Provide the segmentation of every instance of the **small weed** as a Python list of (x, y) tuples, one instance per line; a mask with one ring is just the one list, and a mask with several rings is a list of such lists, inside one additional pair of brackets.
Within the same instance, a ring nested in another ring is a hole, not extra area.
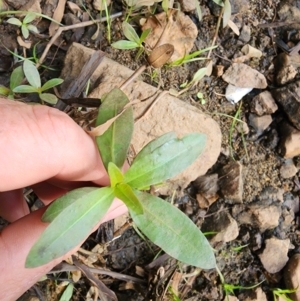
[(14, 94), (13, 90), (23, 82), (24, 76), (23, 68), (24, 67), (20, 66), (16, 68), (15, 68), (11, 74), (9, 88), (0, 85), (0, 95), (2, 95), (7, 97), (10, 99), (14, 99)]
[(30, 85), (21, 85), (14, 88), (13, 91), (15, 93), (38, 93), (40, 99), (41, 99), (42, 103), (46, 102), (52, 104), (56, 104), (57, 100), (57, 98), (54, 94), (46, 93), (43, 92), (58, 85), (62, 83), (64, 81), (61, 79), (57, 78), (51, 79), (48, 81), (43, 85), (41, 85), (41, 81), (39, 73), (37, 69), (33, 63), (28, 60), (25, 60), (23, 64), (23, 71), (27, 80)]
[(206, 100), (205, 100), (202, 92), (198, 92), (197, 95), (197, 97), (202, 105), (204, 105), (206, 102)]
[(245, 244), (247, 245), (243, 245), (235, 247), (231, 247), (232, 250), (238, 252), (242, 250), (242, 249), (247, 247), (249, 244)]
[(139, 50), (136, 57), (138, 58), (144, 50), (144, 46), (142, 44), (152, 29), (148, 29), (142, 32), (141, 36), (139, 37), (135, 30), (129, 23), (124, 21), (122, 25), (123, 32), (125, 36), (128, 40), (121, 40), (111, 44), (111, 46), (117, 49), (120, 49), (125, 50), (139, 48)]
[(32, 32), (38, 33), (38, 31), (37, 27), (31, 24), (28, 23), (32, 22), (36, 17), (36, 14), (32, 12), (28, 12), (21, 22), (18, 18), (13, 17), (8, 19), (7, 22), (7, 23), (18, 26), (21, 30), (23, 36), (26, 40), (29, 36), (29, 32), (31, 31)]
[(277, 300), (279, 297), (283, 299), (283, 300), (290, 301), (294, 301), (285, 294), (289, 294), (293, 293), (297, 291), (297, 289), (284, 289), (276, 288), (272, 290), (272, 294), (273, 294), (274, 301), (278, 301)]

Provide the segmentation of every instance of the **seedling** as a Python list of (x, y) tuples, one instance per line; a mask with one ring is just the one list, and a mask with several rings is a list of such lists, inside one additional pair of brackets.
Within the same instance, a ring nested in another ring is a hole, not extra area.
[(141, 36), (139, 37), (135, 30), (129, 23), (124, 21), (122, 25), (123, 32), (125, 36), (129, 41), (125, 40), (121, 40), (111, 44), (112, 47), (125, 50), (126, 49), (132, 49), (139, 48), (139, 50), (137, 54), (137, 57), (139, 57), (143, 51), (144, 49), (143, 43), (146, 38), (149, 34), (151, 30), (150, 28), (142, 32)]
[(274, 301), (277, 301), (279, 297), (280, 298), (287, 301), (294, 301), (285, 294), (290, 294), (295, 292), (298, 290), (296, 289), (284, 289), (276, 288), (272, 290)]
[(207, 102), (206, 101), (202, 92), (198, 92), (197, 95), (197, 97), (202, 105), (203, 105)]
[(14, 99), (14, 94), (13, 90), (22, 83), (22, 82), (24, 78), (24, 74), (22, 66), (18, 66), (20, 67), (15, 68), (11, 74), (9, 88), (0, 85), (0, 95), (6, 96), (6, 97), (10, 99)]
[(32, 22), (36, 17), (36, 14), (32, 12), (28, 12), (22, 21), (14, 17), (8, 19), (7, 22), (9, 23), (17, 26), (20, 27), (23, 36), (26, 40), (29, 36), (29, 31), (38, 33), (38, 31), (37, 27), (31, 24), (28, 23)]
[(98, 223), (108, 210), (115, 197), (119, 198), (127, 206), (133, 221), (145, 236), (171, 256), (185, 263), (207, 269), (215, 268), (215, 259), (213, 251), (206, 238), (193, 222), (183, 213), (174, 206), (160, 198), (143, 191), (148, 188), (174, 176), (191, 164), (201, 153), (205, 144), (205, 135), (198, 133), (192, 133), (179, 139), (174, 133), (167, 133), (146, 145), (138, 154), (128, 170), (124, 174), (120, 170), (125, 161), (130, 143), (134, 125), (132, 108), (126, 95), (120, 89), (114, 89), (103, 98), (96, 122), (96, 127), (90, 134), (95, 136), (101, 158), (110, 178), (110, 186), (101, 188), (95, 187), (87, 187), (76, 189), (59, 198), (49, 206), (42, 217), (42, 221), (50, 223), (41, 236), (31, 249), (26, 261), (26, 267), (30, 268), (39, 266), (63, 255), (75, 247), (87, 237), (93, 227)]
[(41, 81), (39, 73), (36, 67), (33, 63), (28, 60), (25, 60), (23, 64), (23, 69), (25, 76), (27, 80), (30, 85), (21, 85), (14, 88), (13, 91), (15, 93), (38, 93), (40, 99), (41, 99), (42, 103), (46, 102), (52, 104), (56, 104), (57, 100), (57, 97), (53, 94), (49, 93), (45, 93), (43, 92), (58, 85), (62, 83), (64, 81), (61, 79), (57, 78), (51, 79), (48, 81), (43, 85), (41, 85)]

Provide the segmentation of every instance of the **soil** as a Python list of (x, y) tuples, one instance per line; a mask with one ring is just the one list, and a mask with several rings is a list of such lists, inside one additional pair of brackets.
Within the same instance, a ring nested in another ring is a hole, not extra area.
[[(220, 278), (216, 270), (205, 271), (179, 263), (168, 257), (162, 257), (162, 261), (157, 260), (162, 256), (158, 247), (139, 236), (129, 222), (119, 238), (115, 238), (111, 223), (103, 226), (86, 241), (82, 248), (90, 251), (97, 243), (103, 246), (102, 259), (93, 264), (111, 271), (139, 278), (145, 282), (132, 284), (103, 275), (98, 276), (109, 288), (115, 292), (119, 300), (224, 300), (225, 294)], [(278, 153), (278, 123), (287, 118), (280, 108), (274, 115), (272, 124), (260, 136), (250, 127), (249, 134), (242, 134), (237, 125), (233, 126), (232, 117), (240, 110), (239, 118), (248, 123), (251, 101), (260, 91), (255, 89), (243, 98), (242, 102), (234, 105), (228, 102), (223, 95), (227, 84), (221, 78), (212, 75), (206, 77), (190, 90), (179, 97), (182, 101), (190, 103), (212, 117), (220, 126), (223, 135), (222, 150), (218, 160), (207, 174), (212, 174), (232, 160), (240, 162), (244, 168), (243, 203), (248, 204), (256, 200), (266, 188), (283, 189), (283, 199), (297, 199), (299, 195), (299, 173), (285, 180), (281, 175), (280, 170), (285, 160)], [(281, 232), (278, 228), (261, 232), (251, 225), (239, 224), (239, 236), (232, 241), (215, 244), (217, 264), (224, 277), (226, 283), (239, 286), (234, 292), (241, 300), (246, 300), (247, 290), (243, 289), (257, 284), (265, 293), (268, 300), (273, 300), (272, 290), (276, 288), (284, 288), (283, 271), (273, 274), (267, 273), (258, 256), (264, 245), (264, 240), (272, 236), (284, 239), (289, 237), (291, 245), (288, 256), (300, 252), (300, 244), (298, 216)], [(298, 30), (291, 25), (261, 27), (260, 25), (278, 21), (277, 10), (280, 1), (231, 0), (233, 9), (232, 21), (240, 27), (245, 24), (249, 26), (251, 34), (249, 44), (261, 50), (263, 54), (262, 59), (252, 59), (246, 63), (265, 75), (268, 79), (269, 89), (274, 88), (272, 63), (277, 54), (283, 51), (275, 41), (282, 40), (286, 43), (292, 43), (287, 36)], [(108, 57), (134, 70), (145, 63), (145, 55), (136, 60), (137, 50), (117, 50), (110, 46), (106, 37), (107, 30), (106, 23), (100, 23), (98, 37), (92, 39), (96, 26), (87, 27), (78, 39), (70, 31), (61, 35), (64, 40), (63, 47), (59, 48), (53, 45), (44, 63), (55, 70), (43, 69), (42, 80), (58, 76), (60, 72), (68, 45), (75, 40), (90, 48), (105, 51)], [(147, 69), (142, 76), (144, 81), (165, 90), (173, 88), (179, 90), (182, 83), (191, 80), (196, 71), (205, 65), (202, 60), (176, 67), (161, 67), (156, 77), (153, 69)], [(2, 45), (10, 49), (17, 49), (19, 54), (32, 56), (32, 48), (26, 51), (16, 44), (18, 32), (15, 26), (8, 24), (4, 20), (0, 26), (2, 41), (0, 45), (0, 84), (7, 86), (14, 59)], [(216, 30), (218, 8), (208, 1), (200, 1), (204, 19), (200, 23), (195, 11), (186, 13), (197, 26), (198, 35), (192, 51), (209, 47)], [(232, 59), (239, 55), (241, 47), (245, 44), (230, 28), (220, 28), (216, 43), (218, 47), (211, 52), (213, 65), (222, 65), (226, 68), (232, 64)], [(48, 279), (37, 284), (19, 300), (30, 300), (28, 296), (36, 296), (40, 300), (58, 300), (64, 288), (63, 283), (69, 275), (65, 272), (60, 274), (48, 275)], [(191, 183), (182, 196), (174, 198), (174, 203), (194, 221), (197, 225), (201, 225), (209, 209), (200, 210), (196, 199), (197, 187)], [(73, 296), (70, 300), (89, 300), (86, 295), (92, 285), (88, 278), (83, 276), (76, 282)], [(42, 37), (47, 34), (47, 26), (39, 26), (45, 30), (38, 35), (31, 35), (34, 44), (38, 42), (36, 56), (40, 56), (48, 41)], [(121, 28), (123, 18), (118, 18), (112, 21), (112, 41), (124, 39)], [(219, 197), (215, 206), (234, 215), (237, 206)], [(113, 1), (111, 12), (126, 11), (122, 1)], [(179, 299), (168, 288), (171, 280), (175, 282), (176, 278)], [(132, 24), (138, 24), (139, 16), (149, 14), (148, 9), (142, 9), (132, 20)], [(87, 0), (86, 7), (95, 19), (100, 14), (94, 10), (91, 2)], [(196, 95), (200, 90), (206, 103), (201, 103)], [(78, 121), (79, 112), (69, 113)], [(299, 2), (290, 0), (288, 4), (296, 6)], [(294, 162), (298, 169), (299, 158), (295, 157)], [(67, 6), (64, 13), (71, 13)], [(29, 199), (35, 201), (35, 196), (31, 195)], [(257, 236), (260, 240), (258, 248), (256, 240)], [(173, 196), (164, 196), (168, 201)], [(161, 12), (160, 4), (155, 8)]]

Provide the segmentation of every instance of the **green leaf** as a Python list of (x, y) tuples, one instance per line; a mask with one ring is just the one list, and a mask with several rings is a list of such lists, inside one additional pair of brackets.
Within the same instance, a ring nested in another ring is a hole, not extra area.
[(56, 104), (58, 100), (56, 96), (54, 94), (48, 93), (40, 93), (39, 96), (39, 98), (43, 101), (48, 103), (51, 104), (55, 105)]
[(204, 68), (200, 68), (194, 75), (192, 81), (192, 82), (196, 82), (200, 80), (206, 75), (207, 69), (205, 66)]
[(15, 87), (13, 90), (14, 93), (38, 93), (38, 89), (29, 85), (22, 85)]
[(124, 21), (122, 24), (122, 26), (123, 32), (126, 38), (130, 41), (134, 42), (138, 45), (140, 45), (141, 44), (140, 39), (135, 30), (128, 22)]
[(151, 32), (151, 28), (147, 28), (149, 29), (144, 30), (141, 35), (140, 39), (140, 43), (141, 45), (150, 33)]
[(111, 44), (111, 46), (117, 49), (125, 50), (132, 49), (139, 47), (140, 47), (140, 45), (134, 42), (125, 40), (121, 40)]
[(143, 208), (139, 200), (129, 185), (125, 183), (119, 183), (115, 186), (114, 190), (115, 196), (124, 202), (127, 207), (133, 212), (137, 215), (142, 214), (143, 214)]
[(114, 198), (113, 189), (106, 187), (104, 188), (95, 188), (83, 197), (80, 197), (74, 201), (72, 205), (64, 209), (62, 214), (58, 214), (50, 225), (45, 230), (33, 246), (28, 254), (25, 265), (27, 268), (31, 268), (43, 265), (65, 254), (74, 248), (86, 238), (94, 226), (98, 223), (108, 210)]
[(21, 31), (24, 38), (27, 39), (29, 36), (29, 31), (27, 27), (28, 26), (23, 24), (21, 27)]
[(0, 95), (7, 96), (10, 94), (10, 89), (9, 89), (4, 86), (0, 85)]
[(28, 24), (27, 27), (28, 30), (35, 33), (39, 33), (39, 32), (36, 26), (32, 25), (33, 24)]
[(41, 82), (39, 73), (36, 67), (33, 63), (28, 60), (25, 60), (23, 63), (23, 70), (26, 77), (30, 85), (36, 88), (40, 88), (41, 86)]
[(74, 286), (71, 282), (66, 288), (60, 298), (59, 301), (70, 301), (73, 295)]
[(134, 160), (131, 166), (124, 175), (124, 181), (134, 188), (139, 189), (160, 183), (176, 175), (182, 171), (196, 160), (203, 150), (205, 145), (206, 137), (204, 134), (196, 133), (192, 133), (180, 139), (176, 138), (169, 141), (154, 149), (151, 153)]
[(122, 173), (118, 167), (112, 162), (109, 162), (108, 167), (108, 172), (110, 180), (111, 186), (112, 187), (114, 188), (117, 184), (123, 182), (124, 177)]
[(52, 79), (51, 79), (44, 84), (41, 89), (43, 91), (47, 90), (61, 84), (64, 80), (59, 78), (54, 78)]
[(210, 269), (214, 268), (216, 264), (213, 250), (205, 237), (197, 227), (187, 216), (174, 206), (159, 198), (144, 192), (134, 191), (142, 204), (145, 213), (139, 216), (130, 210), (131, 217), (140, 230), (153, 242), (174, 258), (188, 264), (199, 267), (203, 269)]
[[(121, 116), (117, 118), (109, 128), (100, 136), (96, 137), (96, 140), (103, 163), (107, 170), (109, 162), (113, 162), (118, 168), (122, 168), (123, 165), (126, 159), (127, 153), (130, 143), (133, 130), (133, 111), (131, 105)], [(118, 115), (129, 101), (126, 95), (119, 89), (115, 88), (109, 93), (103, 97), (96, 122), (96, 126), (103, 124), (110, 119)]]
[(18, 67), (14, 69), (10, 77), (10, 89), (12, 90), (21, 84), (24, 78), (24, 74), (22, 66), (18, 66)]
[(223, 0), (213, 0), (213, 2), (214, 2), (218, 5), (222, 7), (224, 6)]
[(30, 12), (28, 13), (27, 13), (23, 20), (23, 24), (26, 24), (31, 22), (36, 18), (36, 14), (34, 12)]
[(7, 21), (7, 23), (9, 23), (13, 25), (15, 25), (19, 27), (20, 27), (22, 26), (22, 22), (16, 18), (9, 18)]
[(231, 14), (231, 5), (229, 1), (230, 0), (225, 0), (224, 5), (223, 23), (223, 27), (224, 29), (227, 25), (229, 20), (230, 20)]
[(81, 188), (75, 189), (71, 191), (60, 197), (50, 204), (47, 209), (44, 213), (41, 220), (46, 223), (50, 223), (51, 222), (61, 213), (68, 207), (74, 203), (74, 202), (78, 201), (84, 202), (87, 196), (91, 193), (95, 191), (95, 187), (83, 187)]
[(170, 132), (165, 134), (151, 141), (143, 147), (141, 151), (139, 152), (135, 158), (135, 160), (138, 160), (145, 156), (150, 154), (157, 148), (161, 146), (165, 143), (171, 140), (176, 139), (176, 133), (174, 132)]

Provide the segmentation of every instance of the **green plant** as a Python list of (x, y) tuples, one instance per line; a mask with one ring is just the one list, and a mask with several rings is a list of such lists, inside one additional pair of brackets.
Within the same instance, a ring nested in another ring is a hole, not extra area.
[(203, 150), (205, 142), (205, 135), (198, 133), (192, 133), (178, 139), (174, 133), (168, 133), (152, 141), (143, 148), (135, 158), (129, 169), (123, 174), (120, 169), (125, 162), (133, 130), (133, 110), (127, 97), (120, 89), (114, 89), (103, 98), (96, 122), (97, 127), (92, 131), (92, 135), (96, 136), (96, 140), (102, 160), (110, 179), (110, 187), (87, 187), (76, 189), (59, 198), (48, 207), (42, 218), (43, 222), (50, 223), (41, 236), (31, 249), (26, 261), (26, 267), (35, 267), (46, 263), (66, 253), (80, 243), (105, 214), (116, 197), (123, 201), (128, 208), (133, 221), (143, 234), (167, 253), (180, 261), (206, 269), (215, 268), (215, 259), (213, 251), (206, 238), (193, 222), (184, 214), (174, 206), (160, 198), (143, 191), (148, 188), (174, 176), (183, 170), (195, 160)]
[(200, 102), (203, 106), (206, 102), (206, 101), (202, 92), (198, 92), (196, 96), (197, 96), (197, 97), (200, 101)]
[(0, 95), (2, 95), (7, 97), (10, 99), (14, 99), (14, 94), (13, 90), (22, 83), (22, 82), (24, 78), (24, 74), (22, 66), (18, 66), (18, 67), (14, 69), (12, 73), (11, 72), (10, 81), (9, 88), (8, 88), (4, 86), (0, 85)]
[(111, 44), (111, 46), (115, 48), (124, 50), (127, 49), (132, 49), (139, 48), (139, 50), (137, 56), (138, 58), (144, 49), (143, 43), (146, 38), (149, 34), (151, 30), (152, 29), (148, 29), (142, 32), (141, 36), (139, 37), (135, 30), (129, 23), (124, 21), (122, 24), (122, 29), (125, 36), (128, 40), (121, 40)]
[(280, 298), (287, 301), (294, 301), (285, 294), (290, 294), (295, 292), (298, 290), (296, 289), (284, 289), (276, 288), (272, 290), (272, 294), (273, 294), (274, 301), (277, 301), (277, 298)]
[(224, 28), (228, 25), (231, 15), (231, 5), (229, 0), (213, 0), (216, 4), (224, 8), (223, 13), (223, 28)]
[(29, 33), (30, 31), (38, 33), (38, 31), (37, 27), (31, 24), (28, 23), (32, 22), (36, 17), (36, 14), (32, 12), (28, 12), (25, 16), (22, 21), (14, 17), (8, 19), (7, 22), (8, 23), (15, 25), (21, 28), (21, 31), (24, 38), (26, 39), (29, 37)]
[(64, 81), (61, 79), (57, 78), (51, 79), (45, 83), (46, 84), (41, 85), (41, 81), (39, 73), (37, 69), (34, 64), (30, 61), (29, 60), (25, 60), (23, 64), (23, 71), (27, 80), (30, 85), (20, 85), (14, 88), (13, 91), (15, 93), (38, 93), (40, 99), (41, 99), (42, 103), (46, 102), (52, 104), (56, 104), (57, 100), (57, 97), (53, 94), (49, 93), (45, 93), (43, 92), (47, 90), (62, 83)]

